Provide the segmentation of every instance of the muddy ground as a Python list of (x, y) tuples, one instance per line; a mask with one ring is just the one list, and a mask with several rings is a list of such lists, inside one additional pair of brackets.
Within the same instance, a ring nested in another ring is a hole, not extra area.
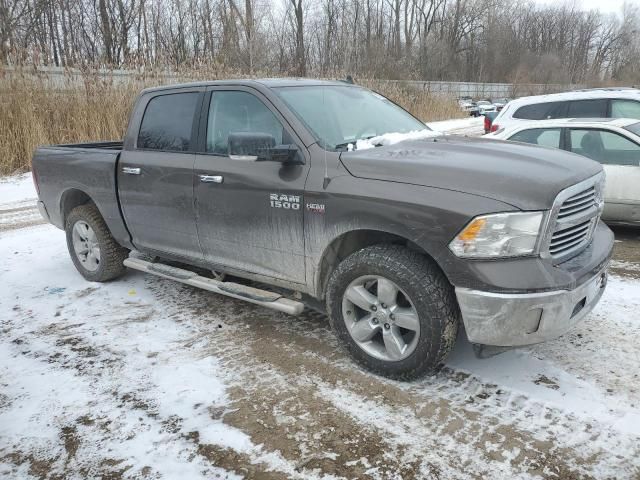
[(635, 313), (640, 309), (640, 230), (618, 228), (612, 281), (600, 307), (572, 332), (553, 342), (510, 352), (485, 360), (476, 360), (462, 333), (451, 358), (437, 375), (410, 383), (393, 382), (359, 370), (341, 350), (323, 315), (310, 311), (296, 318), (132, 271), (113, 284), (88, 284), (78, 276), (67, 256), (62, 233), (30, 216), (11, 211), (14, 221), (2, 223), (2, 256), (8, 259), (0, 274), (3, 292), (1, 300), (0, 422), (0, 474), (7, 478), (197, 478), (407, 478), (640, 478), (640, 392), (638, 343), (640, 330)]

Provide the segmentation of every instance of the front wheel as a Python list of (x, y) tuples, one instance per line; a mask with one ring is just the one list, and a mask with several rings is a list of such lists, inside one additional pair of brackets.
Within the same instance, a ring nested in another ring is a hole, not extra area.
[(455, 343), (460, 315), (453, 289), (437, 265), (418, 252), (396, 245), (376, 245), (356, 252), (341, 262), (330, 278), (327, 295), (327, 306), (332, 326), (350, 354), (358, 363), (375, 373), (392, 378), (409, 380), (433, 372), (443, 362)]
[(118, 244), (112, 236), (97, 208), (92, 204), (86, 204), (74, 208), (67, 217), (65, 227), (67, 244), (70, 255), (77, 270), (84, 278), (90, 281), (103, 282), (114, 279), (123, 274), (126, 269), (122, 262), (127, 258), (128, 250)]

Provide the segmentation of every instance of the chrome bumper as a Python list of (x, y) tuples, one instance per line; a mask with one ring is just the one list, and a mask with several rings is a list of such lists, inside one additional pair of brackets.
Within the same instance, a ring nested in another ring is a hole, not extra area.
[(604, 291), (607, 281), (606, 267), (574, 290), (563, 290), (526, 294), (504, 294), (480, 291), (464, 288), (456, 288), (456, 293), (467, 335), (470, 342), (479, 344), (499, 346), (520, 346), (538, 343), (555, 338), (565, 333), (586, 316), (598, 302)]

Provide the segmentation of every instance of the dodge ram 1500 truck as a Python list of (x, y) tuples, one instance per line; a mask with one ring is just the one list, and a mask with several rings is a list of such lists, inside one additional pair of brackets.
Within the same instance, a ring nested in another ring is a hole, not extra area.
[(453, 346), (461, 322), (471, 343), (509, 348), (559, 337), (590, 312), (603, 293), (613, 242), (612, 232), (600, 221), (604, 176), (599, 163), (561, 150), (484, 139), (437, 135), (413, 116), (381, 95), (347, 83), (294, 79), (201, 82), (144, 90), (136, 100), (124, 141), (41, 147), (34, 153), (33, 170), (42, 216), (65, 231), (69, 253), (78, 271), (89, 281), (109, 281), (132, 268), (295, 315), (312, 303), (324, 306), (334, 330), (356, 362), (379, 374), (406, 380), (436, 370)]

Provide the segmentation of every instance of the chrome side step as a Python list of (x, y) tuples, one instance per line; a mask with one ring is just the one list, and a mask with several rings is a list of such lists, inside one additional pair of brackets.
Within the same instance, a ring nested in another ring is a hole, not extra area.
[(221, 281), (201, 276), (194, 272), (156, 262), (151, 262), (131, 256), (122, 262), (127, 267), (161, 277), (173, 280), (216, 293), (242, 300), (292, 315), (300, 314), (304, 309), (304, 303), (286, 298), (277, 293), (258, 289), (236, 283)]

